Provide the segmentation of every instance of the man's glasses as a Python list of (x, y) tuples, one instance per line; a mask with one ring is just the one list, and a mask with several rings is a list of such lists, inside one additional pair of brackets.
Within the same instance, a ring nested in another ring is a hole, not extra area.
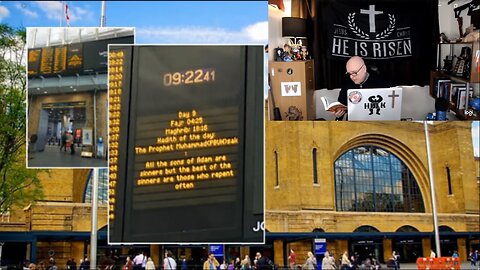
[(350, 76), (355, 76), (359, 73), (362, 68), (363, 68), (364, 64), (358, 69), (358, 70), (350, 72), (349, 73), (348, 71), (344, 74)]

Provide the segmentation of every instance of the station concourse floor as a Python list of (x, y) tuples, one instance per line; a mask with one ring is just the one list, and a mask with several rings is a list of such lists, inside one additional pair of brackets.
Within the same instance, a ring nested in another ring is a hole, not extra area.
[(71, 168), (80, 167), (84, 168), (101, 167), (107, 167), (108, 163), (107, 159), (91, 158), (87, 158), (81, 157), (81, 148), (77, 147), (75, 149), (75, 154), (71, 155), (69, 148), (66, 152), (60, 151), (60, 147), (57, 145), (46, 145), (44, 151), (38, 152), (32, 152), (28, 153), (27, 166), (31, 168), (39, 167), (60, 168)]

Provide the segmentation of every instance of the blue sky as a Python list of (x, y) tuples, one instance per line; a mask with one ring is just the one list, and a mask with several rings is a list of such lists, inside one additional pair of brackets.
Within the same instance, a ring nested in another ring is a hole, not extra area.
[[(167, 1), (161, 2), (145, 1), (106, 1), (106, 26), (113, 27), (119, 27), (123, 26), (136, 27), (136, 43), (162, 43), (167, 44), (178, 43), (193, 44), (266, 44), (268, 37), (267, 1), (192, 1)], [(65, 26), (64, 14), (62, 1), (16, 1), (8, 2), (2, 1), (0, 5), (0, 22), (16, 27), (60, 26)], [(70, 19), (70, 26), (74, 27), (91, 26), (99, 26), (100, 1), (63, 1), (68, 4), (68, 12)]]

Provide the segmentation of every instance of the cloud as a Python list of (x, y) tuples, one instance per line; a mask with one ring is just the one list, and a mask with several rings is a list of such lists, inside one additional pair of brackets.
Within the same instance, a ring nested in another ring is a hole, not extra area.
[(234, 31), (222, 28), (216, 28), (193, 26), (165, 27), (141, 27), (136, 29), (137, 40), (146, 43), (185, 44), (261, 44), (263, 45), (267, 43), (268, 37), (268, 22), (259, 22), (248, 26), (247, 26), (239, 31)]
[[(61, 19), (65, 20), (65, 15), (63, 3), (59, 1), (36, 1), (35, 3), (38, 8), (45, 14), (47, 19), (58, 21)], [(68, 5), (68, 12), (70, 23), (77, 21), (91, 21), (93, 18), (93, 13), (81, 7), (75, 6), (76, 2), (72, 2), (74, 3)]]
[(244, 30), (245, 34), (253, 40), (255, 41), (259, 41), (265, 43), (267, 43), (268, 33), (268, 23), (266, 20), (265, 22), (261, 22), (251, 25), (247, 26)]
[(0, 6), (0, 21), (1, 21), (9, 15), (10, 11), (4, 6)]
[(15, 5), (16, 8), (21, 11), (21, 13), (25, 15), (27, 17), (32, 18), (36, 18), (38, 17), (38, 13), (34, 11), (28, 9), (27, 6), (18, 2)]

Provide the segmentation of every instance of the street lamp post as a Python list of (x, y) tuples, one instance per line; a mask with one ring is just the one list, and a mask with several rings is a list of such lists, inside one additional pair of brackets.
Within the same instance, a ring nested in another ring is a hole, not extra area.
[(427, 156), (427, 160), (429, 173), (429, 177), (430, 191), (432, 207), (432, 211), (434, 227), (435, 239), (435, 244), (437, 257), (441, 257), (440, 240), (439, 238), (438, 223), (436, 207), (436, 200), (434, 182), (434, 178), (432, 166), (430, 146), (429, 137), (428, 125), (427, 121), (424, 121), (424, 127), (426, 143)]

